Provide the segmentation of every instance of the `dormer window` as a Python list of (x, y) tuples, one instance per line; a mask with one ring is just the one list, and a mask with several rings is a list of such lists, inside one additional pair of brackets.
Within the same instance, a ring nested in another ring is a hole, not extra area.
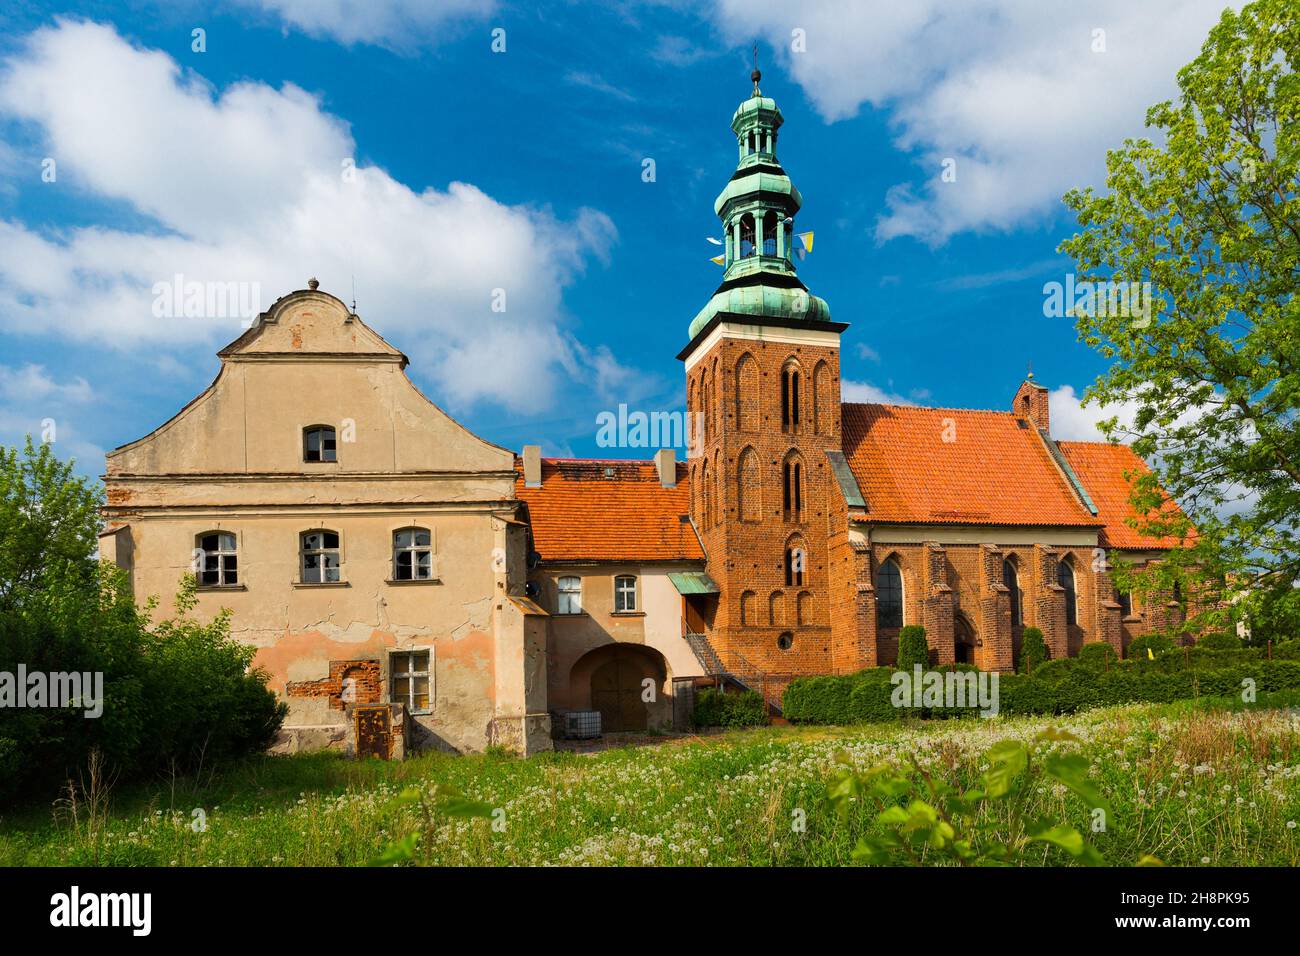
[(304, 429), (303, 436), (303, 459), (307, 462), (337, 462), (336, 439), (335, 429), (331, 426), (316, 425)]

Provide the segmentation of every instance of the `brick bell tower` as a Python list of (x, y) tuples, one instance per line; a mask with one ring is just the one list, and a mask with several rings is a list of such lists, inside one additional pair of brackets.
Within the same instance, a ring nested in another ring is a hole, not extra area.
[(791, 251), (801, 196), (778, 162), (776, 148), (783, 117), (774, 100), (761, 94), (758, 69), (753, 70), (753, 94), (738, 106), (731, 123), (739, 151), (738, 167), (714, 203), (725, 230), (725, 270), (721, 284), (689, 326), (689, 344), (677, 355), (684, 363), (692, 434), (688, 460), (691, 482), (691, 515), (707, 551), (707, 571), (720, 590), (713, 599), (688, 598), (687, 629), (704, 630), (717, 655), (733, 673), (779, 677), (833, 672), (828, 567), (828, 510), (834, 480), (827, 452), (841, 451), (839, 336), (848, 325), (832, 322), (826, 301), (810, 294), (797, 275)]

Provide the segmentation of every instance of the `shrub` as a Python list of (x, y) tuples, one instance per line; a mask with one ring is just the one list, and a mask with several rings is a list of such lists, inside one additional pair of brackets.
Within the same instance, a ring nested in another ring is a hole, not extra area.
[(917, 625), (907, 625), (902, 628), (899, 635), (899, 648), (897, 660), (897, 669), (911, 671), (918, 663), (924, 668), (929, 667), (929, 650), (924, 627)]
[(1174, 648), (1174, 641), (1166, 635), (1158, 634), (1147, 634), (1134, 639), (1130, 644), (1126, 652), (1126, 657), (1130, 659), (1148, 659), (1147, 651), (1149, 650), (1157, 656)]
[(1104, 641), (1085, 643), (1080, 650), (1077, 658), (1080, 663), (1100, 666), (1117, 660), (1118, 656), (1111, 645)]
[(1272, 655), (1274, 659), (1281, 659), (1300, 660), (1300, 639), (1292, 639), (1275, 644), (1272, 648)]
[(1024, 629), (1022, 639), (1020, 668), (1022, 672), (1031, 673), (1041, 664), (1048, 659), (1048, 653), (1043, 634), (1039, 628), (1031, 626)]
[(1045, 681), (1056, 682), (1066, 677), (1080, 665), (1080, 661), (1076, 658), (1065, 658), (1045, 661), (1035, 666), (1032, 673), (1034, 677)]
[(892, 698), (894, 687), (889, 681), (873, 680), (863, 680), (857, 682), (850, 691), (848, 720), (841, 722), (883, 722), (896, 720), (903, 716), (899, 709), (893, 705)]
[[(1300, 692), (1300, 660), (1250, 660), (1216, 666), (1209, 658), (1190, 666), (1176, 653), (1155, 661), (1113, 661), (1107, 670), (1074, 659), (1046, 662), (1031, 675), (1004, 674), (999, 677), (999, 713), (1010, 715), (1044, 715), (1067, 714), (1089, 708), (1135, 702), (1163, 703), (1201, 697), (1221, 697), (1240, 701), (1244, 679), (1254, 679), (1257, 692), (1271, 694)], [(866, 721), (890, 721), (906, 716), (938, 717), (958, 713), (931, 709), (901, 711), (892, 705), (888, 668), (850, 676), (816, 678), (793, 682), (786, 694), (785, 716), (796, 722), (842, 724)], [(807, 706), (815, 700), (820, 706)]]
[(1242, 641), (1234, 635), (1220, 632), (1203, 635), (1196, 643), (1197, 647), (1214, 650), (1240, 650), (1243, 646)]
[(727, 693), (719, 689), (705, 688), (697, 696), (692, 719), (695, 727), (724, 727), (731, 728), (764, 725), (767, 720), (766, 709), (763, 699), (758, 692), (747, 690), (737, 693)]

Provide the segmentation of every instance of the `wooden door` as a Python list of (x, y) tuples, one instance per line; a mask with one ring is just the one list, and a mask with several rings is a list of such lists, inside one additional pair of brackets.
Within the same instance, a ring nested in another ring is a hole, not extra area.
[(602, 665), (593, 672), (591, 680), (592, 709), (601, 712), (603, 732), (635, 731), (647, 729), (647, 715), (645, 703), (641, 700), (643, 673), (642, 668), (632, 660), (619, 658)]

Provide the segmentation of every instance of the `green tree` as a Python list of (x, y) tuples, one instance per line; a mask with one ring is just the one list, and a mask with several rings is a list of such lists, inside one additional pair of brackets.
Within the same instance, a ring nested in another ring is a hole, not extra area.
[(86, 717), (86, 707), (0, 707), (0, 799), (52, 794), (65, 780), (78, 778), (92, 750), (101, 754), (114, 778), (168, 767), (184, 771), (266, 748), (280, 727), (286, 710), (266, 686), (267, 674), (251, 667), (255, 650), (231, 638), (228, 613), (222, 611), (205, 624), (188, 616), (195, 603), (193, 575), (187, 575), (176, 600), (177, 616), (151, 624), (156, 601), (138, 609), (124, 571), (95, 559), (101, 492), (55, 457), (47, 444), (35, 448), (29, 438), (24, 451), (0, 447), (0, 673), (89, 673), (102, 675), (103, 700), (97, 717)]
[(58, 582), (73, 579), (85, 583), (92, 578), (102, 495), (99, 489), (73, 473), (72, 464), (59, 461), (47, 443), (35, 447), (29, 435), (24, 450), (0, 446), (0, 614), (12, 612), (35, 594), (47, 591)]
[[(1079, 281), (1151, 283), (1154, 307), (1139, 316), (1112, 314), (1120, 309), (1076, 309), (1079, 337), (1114, 362), (1086, 394), (1101, 406), (1127, 406), (1132, 411), (1101, 426), (1109, 438), (1128, 441), (1154, 468), (1135, 483), (1133, 500), (1141, 516), (1133, 526), (1180, 542), (1167, 561), (1140, 572), (1120, 565), (1115, 574), (1120, 588), (1167, 592), (1182, 581), (1181, 596), (1217, 602), (1228, 588), (1247, 593), (1188, 622), (1221, 625), (1238, 618), (1300, 619), (1300, 546), (1300, 432), (1296, 429), (1300, 395), (1300, 300), (1295, 296), (1300, 280), (1300, 112), (1300, 23), (1292, 0), (1258, 0), (1239, 11), (1226, 10), (1196, 59), (1178, 73), (1179, 97), (1150, 107), (1146, 122), (1162, 140), (1130, 139), (1107, 155), (1107, 193), (1075, 189), (1064, 197), (1083, 229), (1059, 247), (1076, 260)], [(1182, 504), (1181, 513), (1167, 506), (1169, 496)]]

